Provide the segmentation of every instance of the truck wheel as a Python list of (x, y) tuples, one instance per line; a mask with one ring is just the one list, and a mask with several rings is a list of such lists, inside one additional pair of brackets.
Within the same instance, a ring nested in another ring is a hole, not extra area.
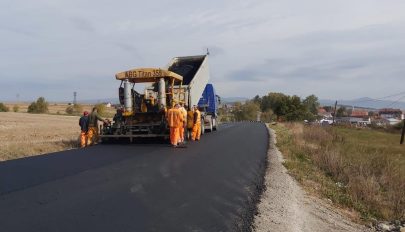
[(213, 130), (213, 121), (211, 118), (210, 123), (208, 130), (210, 132), (214, 131)]
[(217, 131), (218, 125), (217, 121), (214, 117), (213, 122), (213, 126), (214, 124), (213, 129), (215, 131)]
[(205, 127), (204, 123), (201, 123), (201, 134), (204, 134), (205, 132)]

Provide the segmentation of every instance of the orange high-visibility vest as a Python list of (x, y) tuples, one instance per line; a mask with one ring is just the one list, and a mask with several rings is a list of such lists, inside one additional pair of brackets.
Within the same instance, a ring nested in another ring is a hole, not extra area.
[(181, 111), (178, 109), (172, 108), (167, 111), (167, 119), (169, 127), (182, 127), (183, 125), (183, 117)]
[(194, 118), (195, 124), (201, 124), (201, 114), (199, 110), (197, 109), (194, 113)]
[(182, 114), (183, 118), (183, 122), (186, 122), (187, 120), (187, 110), (183, 107), (181, 107), (180, 110)]
[(192, 111), (188, 111), (187, 114), (187, 128), (190, 129), (193, 127), (194, 119), (194, 112)]

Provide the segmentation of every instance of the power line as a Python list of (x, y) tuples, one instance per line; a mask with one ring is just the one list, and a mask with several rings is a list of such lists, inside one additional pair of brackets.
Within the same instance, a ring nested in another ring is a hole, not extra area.
[(390, 104), (386, 107), (385, 108), (391, 107), (393, 105), (397, 103), (401, 100), (405, 98), (405, 96), (403, 96), (401, 97), (395, 101)]
[(386, 99), (392, 97), (398, 96), (401, 95), (405, 95), (405, 90), (404, 92), (400, 92), (395, 94), (390, 95), (378, 98), (371, 98), (366, 100), (358, 101), (354, 101), (357, 103), (372, 101), (384, 101), (381, 99)]
[(405, 94), (405, 90), (404, 92), (402, 92), (395, 94), (383, 97), (379, 98), (380, 99), (388, 98), (391, 97)]

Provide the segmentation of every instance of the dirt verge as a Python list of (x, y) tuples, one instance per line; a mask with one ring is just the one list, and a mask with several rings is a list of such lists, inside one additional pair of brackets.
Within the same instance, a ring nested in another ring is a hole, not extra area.
[(331, 231), (348, 231), (352, 232), (361, 231), (369, 231), (366, 227), (353, 223), (337, 209), (330, 204), (324, 201), (308, 195), (304, 192), (295, 180), (288, 174), (287, 170), (283, 165), (283, 158), (281, 153), (276, 146), (276, 136), (274, 131), (269, 128), (270, 138), (270, 142), (268, 154), (269, 165), (266, 172), (265, 180), (266, 190), (262, 195), (261, 200), (258, 206), (258, 213), (255, 217), (252, 230), (255, 231), (293, 231), (291, 232), (300, 231), (316, 232)]

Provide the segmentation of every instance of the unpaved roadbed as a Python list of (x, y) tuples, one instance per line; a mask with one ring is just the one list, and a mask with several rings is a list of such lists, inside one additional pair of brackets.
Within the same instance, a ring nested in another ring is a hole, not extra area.
[(348, 231), (352, 232), (361, 231), (368, 231), (365, 227), (352, 222), (329, 204), (321, 200), (306, 194), (292, 177), (287, 173), (287, 169), (283, 165), (283, 158), (281, 153), (276, 147), (276, 136), (273, 130), (269, 128), (270, 132), (270, 144), (268, 154), (269, 166), (266, 172), (265, 180), (266, 190), (263, 194), (260, 202), (258, 206), (258, 213), (254, 220), (253, 231), (279, 231), (292, 232), (299, 231), (318, 232), (329, 231)]

